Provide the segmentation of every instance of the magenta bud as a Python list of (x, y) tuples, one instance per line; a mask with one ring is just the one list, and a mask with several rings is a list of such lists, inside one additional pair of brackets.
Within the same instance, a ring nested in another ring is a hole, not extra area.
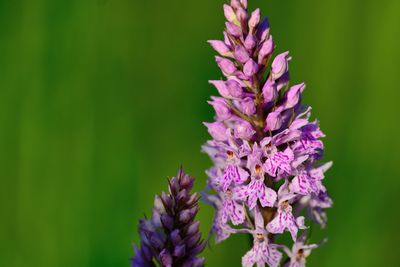
[(208, 101), (209, 104), (212, 105), (216, 113), (216, 115), (219, 120), (225, 120), (230, 118), (231, 116), (231, 112), (224, 98), (218, 97), (212, 97), (212, 101)]
[(176, 229), (172, 231), (170, 235), (172, 243), (175, 245), (181, 242), (182, 240), (182, 238), (181, 238), (179, 229)]
[(186, 232), (188, 236), (193, 235), (199, 232), (200, 221), (196, 221), (192, 223), (191, 223), (188, 228)]
[(223, 141), (227, 140), (226, 129), (226, 127), (224, 123), (220, 122), (215, 122), (211, 123), (203, 123), (208, 129), (209, 134), (216, 140), (219, 141)]
[(163, 249), (160, 254), (159, 257), (161, 262), (163, 266), (170, 267), (172, 267), (173, 260), (171, 255), (170, 254), (167, 250), (168, 249)]
[(249, 55), (245, 48), (243, 46), (237, 45), (235, 47), (234, 56), (236, 60), (243, 64), (249, 60)]
[(243, 25), (246, 25), (246, 23), (248, 19), (248, 12), (244, 9), (241, 7), (237, 9), (236, 13), (238, 21)]
[(230, 49), (227, 44), (223, 41), (217, 40), (209, 40), (208, 42), (213, 48), (216, 51), (223, 56), (227, 56), (231, 53)]
[(231, 0), (231, 6), (236, 9), (240, 8), (241, 6), (242, 8), (242, 5), (240, 1), (241, 0)]
[(178, 201), (182, 201), (182, 202), (188, 197), (188, 193), (187, 193), (186, 189), (182, 189), (177, 195), (176, 198)]
[(233, 9), (230, 5), (224, 4), (223, 8), (224, 10), (224, 14), (226, 18), (229, 22), (234, 22), (236, 19), (236, 15)]
[(224, 38), (224, 42), (229, 48), (230, 46), (231, 42), (227, 33), (225, 31), (223, 32)]
[(273, 101), (277, 98), (278, 94), (277, 88), (275, 82), (275, 81), (269, 79), (268, 78), (263, 87), (262, 92), (264, 103), (272, 102)]
[(257, 36), (260, 41), (261, 42), (262, 42), (266, 39), (269, 34), (270, 28), (269, 22), (267, 18), (264, 18), (264, 19), (259, 26), (257, 32)]
[(240, 111), (247, 115), (254, 115), (256, 112), (256, 107), (254, 103), (254, 101), (251, 97), (247, 97), (241, 101), (239, 105), (240, 105)]
[(236, 67), (233, 62), (227, 59), (222, 57), (216, 56), (216, 61), (218, 65), (224, 74), (230, 75), (234, 73), (236, 71)]
[(161, 221), (163, 226), (168, 229), (171, 230), (172, 230), (174, 222), (173, 223), (173, 219), (170, 215), (166, 214), (162, 214), (161, 217)]
[(235, 80), (231, 79), (226, 82), (226, 86), (231, 96), (236, 98), (240, 98), (243, 94), (243, 89), (239, 82), (238, 82)]
[(184, 256), (186, 251), (186, 249), (185, 244), (180, 244), (182, 245), (179, 245), (174, 248), (173, 255), (174, 257), (178, 257), (179, 258)]
[(276, 83), (277, 88), (278, 92), (283, 88), (285, 88), (288, 83), (289, 83), (290, 77), (288, 70), (284, 75), (275, 81)]
[(256, 47), (257, 43), (256, 39), (252, 34), (248, 34), (245, 40), (244, 44), (245, 48), (249, 51), (253, 50)]
[(235, 37), (240, 37), (242, 34), (242, 29), (238, 26), (235, 24), (231, 22), (227, 22), (225, 23), (227, 32), (231, 35)]
[(151, 245), (159, 249), (163, 247), (164, 245), (164, 243), (160, 234), (158, 233), (150, 233), (152, 232), (148, 233), (148, 239)]
[(284, 53), (277, 55), (274, 60), (271, 66), (271, 71), (272, 79), (275, 80), (279, 79), (281, 77), (287, 72), (288, 72), (288, 62), (292, 58), (288, 57), (289, 52), (284, 52)]
[(251, 32), (254, 28), (256, 28), (260, 21), (260, 10), (258, 7), (257, 9), (253, 11), (250, 18), (248, 24)]
[(228, 90), (224, 81), (218, 80), (210, 80), (209, 83), (215, 86), (220, 95), (226, 98), (230, 98), (231, 96)]
[(263, 64), (267, 56), (271, 55), (274, 49), (274, 44), (272, 36), (270, 36), (270, 38), (265, 41), (264, 42), (261, 47), (261, 48), (259, 52), (258, 58), (258, 62), (259, 64)]
[(300, 83), (302, 84), (292, 86), (286, 93), (286, 97), (284, 107), (285, 109), (289, 109), (292, 108), (297, 105), (300, 99), (301, 94), (304, 90), (305, 89), (305, 85), (304, 83)]
[(234, 137), (236, 138), (248, 140), (252, 138), (255, 133), (254, 129), (253, 128), (249, 122), (242, 120), (238, 121), (234, 130)]
[(247, 76), (251, 76), (258, 72), (259, 68), (259, 66), (253, 59), (249, 59), (246, 63), (243, 68), (243, 73)]
[(195, 233), (186, 240), (186, 244), (188, 247), (192, 247), (197, 244), (200, 240), (201, 239), (201, 235), (200, 232), (196, 232), (198, 233)]
[(279, 129), (282, 125), (282, 121), (281, 110), (276, 110), (276, 111), (269, 113), (266, 120), (266, 130), (273, 131)]

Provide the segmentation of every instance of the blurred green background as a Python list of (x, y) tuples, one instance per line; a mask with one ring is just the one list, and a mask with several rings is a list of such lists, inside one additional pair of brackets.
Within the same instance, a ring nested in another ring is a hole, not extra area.
[[(44, 266), (129, 266), (129, 259), (132, 255), (131, 242), (137, 242), (137, 220), (145, 213), (150, 214), (154, 195), (166, 188), (166, 177), (174, 175), (181, 163), (189, 173), (197, 177), (197, 189), (201, 190), (205, 184), (204, 170), (211, 164), (206, 155), (200, 153), (200, 147), (209, 137), (201, 122), (212, 120), (213, 110), (205, 103), (215, 91), (206, 81), (221, 77), (206, 40), (220, 38), (223, 26), (222, 0), (185, 1), (137, 0), (17, 0), (0, 2), (0, 240), (0, 267)], [(284, 0), (250, 0), (250, 7), (258, 6), (269, 16), (279, 53), (290, 49), (292, 57), (291, 70), (293, 82), (306, 81), (305, 102), (312, 105), (314, 116), (319, 118), (326, 135), (326, 158), (336, 163), (327, 175), (326, 182), (336, 205), (329, 212), (328, 243), (309, 258), (309, 266), (398, 266), (399, 218), (398, 196), (400, 183), (399, 158), (399, 106), (400, 91), (398, 86), (400, 53), (400, 2), (396, 0), (375, 1), (371, 0)], [(248, 249), (248, 239), (242, 236), (236, 236), (204, 253), (209, 266), (240, 266), (240, 258)], [(207, 233), (211, 223), (212, 209), (202, 204), (200, 215), (203, 233)]]

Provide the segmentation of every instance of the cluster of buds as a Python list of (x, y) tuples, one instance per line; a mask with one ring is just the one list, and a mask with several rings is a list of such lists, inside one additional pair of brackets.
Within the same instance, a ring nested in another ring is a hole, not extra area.
[[(320, 129), (317, 121), (310, 121), (311, 108), (301, 104), (301, 95), (305, 87), (305, 83), (289, 86), (289, 52), (284, 52), (272, 58), (275, 47), (267, 18), (261, 20), (259, 8), (250, 14), (247, 10), (247, 0), (232, 0), (230, 4), (224, 5), (224, 13), (227, 20), (223, 40), (208, 41), (219, 54), (215, 59), (226, 79), (210, 81), (216, 88), (220, 96), (212, 97), (210, 103), (216, 111), (215, 122), (205, 123), (212, 138), (203, 147), (203, 151), (209, 155), (215, 165), (207, 171), (208, 178), (208, 186), (212, 191), (207, 195), (207, 199), (216, 209), (213, 227), (217, 243), (236, 233), (251, 233), (254, 238), (253, 248), (242, 258), (242, 266), (278, 266), (282, 264), (289, 266), (304, 266), (306, 258), (317, 245), (307, 244), (308, 224), (316, 223), (324, 227), (326, 223), (325, 209), (330, 207), (332, 203), (323, 184), (324, 174), (331, 166), (331, 162), (323, 164), (317, 163), (322, 159), (324, 146), (320, 138), (325, 137)], [(292, 250), (277, 242), (277, 238), (287, 230), (290, 234), (294, 242)], [(282, 258), (284, 251), (287, 255), (286, 259)]]
[(190, 192), (193, 186), (194, 180), (180, 169), (177, 175), (169, 180), (169, 193), (163, 192), (160, 196), (156, 196), (154, 206), (152, 217), (151, 219), (140, 219), (139, 232), (141, 239), (141, 248), (135, 247), (135, 256), (132, 260), (132, 267), (156, 267), (155, 262), (164, 267), (172, 267), (176, 266), (187, 267), (199, 267), (204, 266), (204, 258), (197, 257), (203, 250), (206, 244), (201, 238), (201, 234), (199, 231), (199, 221), (195, 221), (194, 219), (198, 211), (198, 202), (199, 198), (196, 193), (192, 194)]

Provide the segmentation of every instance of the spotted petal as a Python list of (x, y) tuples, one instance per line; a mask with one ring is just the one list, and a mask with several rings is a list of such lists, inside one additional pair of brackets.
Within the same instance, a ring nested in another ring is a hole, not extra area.
[(245, 212), (243, 206), (238, 203), (234, 200), (229, 198), (226, 198), (223, 203), (223, 207), (222, 220), (223, 223), (227, 223), (227, 222), (229, 218), (235, 226), (236, 225), (243, 223), (245, 219)]
[(232, 183), (233, 182), (236, 184), (242, 184), (248, 178), (249, 174), (243, 169), (236, 165), (227, 165), (225, 169), (222, 179), (221, 184), (223, 190), (226, 191)]

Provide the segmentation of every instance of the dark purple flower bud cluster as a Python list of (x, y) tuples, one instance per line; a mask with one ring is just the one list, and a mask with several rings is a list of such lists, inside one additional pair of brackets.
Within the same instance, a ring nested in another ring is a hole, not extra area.
[[(232, 0), (230, 4), (224, 5), (224, 13), (227, 21), (225, 25), (224, 40), (213, 40), (208, 42), (220, 54), (216, 58), (216, 62), (226, 79), (209, 81), (216, 88), (220, 96), (212, 98), (210, 102), (216, 113), (215, 122), (205, 123), (212, 138), (202, 147), (215, 164), (207, 173), (209, 177), (208, 183), (213, 192), (207, 197), (216, 209), (213, 229), (218, 243), (234, 233), (250, 233), (254, 238), (254, 247), (243, 257), (242, 266), (279, 266), (282, 261), (281, 245), (275, 244), (279, 235), (287, 231), (293, 239), (294, 245), (292, 250), (284, 249), (291, 266), (304, 266), (305, 259), (316, 246), (306, 244), (307, 224), (315, 222), (324, 227), (326, 222), (325, 209), (330, 207), (332, 203), (323, 184), (324, 174), (330, 167), (331, 163), (320, 164), (323, 154), (324, 146), (320, 138), (325, 137), (320, 129), (317, 121), (310, 121), (311, 108), (301, 104), (301, 96), (305, 88), (304, 83), (291, 86), (289, 76), (289, 62), (291, 58), (287, 51), (272, 57), (275, 47), (267, 18), (262, 20), (259, 8), (249, 14), (247, 10), (247, 0)], [(301, 240), (297, 235), (302, 230)]]
[(201, 238), (201, 234), (199, 231), (199, 221), (195, 221), (195, 217), (198, 211), (198, 202), (199, 198), (196, 193), (190, 194), (195, 179), (185, 174), (181, 168), (177, 175), (169, 180), (169, 192), (156, 196), (152, 215), (152, 219), (141, 219), (139, 229), (141, 240), (141, 249), (135, 247), (135, 256), (132, 260), (132, 267), (153, 267), (157, 261), (162, 267), (197, 267), (204, 266), (204, 258), (197, 257), (203, 250), (206, 244)]

